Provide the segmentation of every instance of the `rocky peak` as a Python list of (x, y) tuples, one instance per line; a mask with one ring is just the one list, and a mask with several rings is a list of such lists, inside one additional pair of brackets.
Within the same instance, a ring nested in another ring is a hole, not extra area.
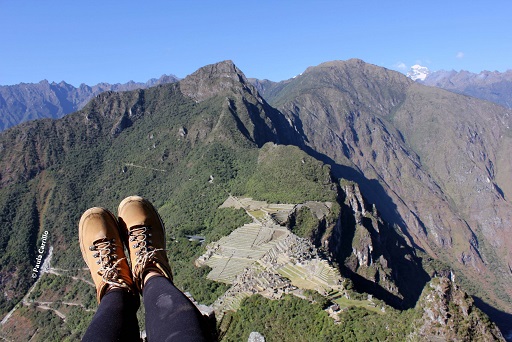
[[(355, 183), (347, 182), (341, 186), (346, 195), (346, 202), (348, 201), (349, 206), (353, 209), (355, 216), (357, 217), (356, 222), (361, 223), (361, 217), (366, 215), (366, 211), (365, 206), (366, 204), (363, 198), (359, 186)], [(375, 207), (374, 208), (376, 211)]]
[[(290, 130), (290, 124), (277, 110), (268, 105), (266, 101), (261, 97), (255, 87), (249, 82), (241, 71), (230, 61), (224, 61), (201, 68), (178, 83), (179, 89), (184, 96), (192, 99), (197, 103), (209, 100), (223, 102), (222, 107), (209, 139), (220, 139), (226, 141), (235, 139), (237, 145), (244, 144), (248, 141), (261, 147), (267, 142), (284, 142), (289, 143), (294, 140), (295, 136)], [(244, 137), (239, 140), (240, 134)]]
[[(287, 103), (298, 108), (299, 104), (295, 101), (308, 101), (300, 104), (300, 105), (315, 112), (319, 111), (318, 115), (324, 116), (323, 110), (330, 114), (338, 112), (353, 113), (361, 111), (371, 112), (385, 117), (404, 101), (404, 93), (413, 81), (407, 78), (401, 73), (379, 67), (356, 59), (345, 61), (334, 61), (323, 63), (317, 66), (308, 68), (302, 75), (298, 76), (284, 85), (269, 102), (279, 109), (289, 101), (294, 103)], [(311, 108), (315, 103), (317, 99), (322, 103), (324, 109)], [(283, 108), (286, 112), (289, 108)]]
[(227, 91), (234, 91), (238, 93), (247, 90), (252, 94), (256, 94), (255, 88), (249, 83), (244, 75), (235, 65), (232, 61), (227, 60), (214, 64), (208, 65), (199, 69), (195, 72), (188, 76), (180, 82), (180, 88), (183, 94), (193, 99), (197, 102), (201, 102), (215, 96)]
[(472, 340), (485, 341), (505, 341), (499, 329), (474, 304), (474, 300), (456, 284), (447, 278), (442, 277), (440, 278), (434, 278), (425, 288), (416, 306), (416, 310), (418, 310), (422, 313), (421, 317), (414, 322), (414, 330), (410, 337), (414, 340), (416, 339), (433, 341), (437, 340), (444, 341), (468, 341)]

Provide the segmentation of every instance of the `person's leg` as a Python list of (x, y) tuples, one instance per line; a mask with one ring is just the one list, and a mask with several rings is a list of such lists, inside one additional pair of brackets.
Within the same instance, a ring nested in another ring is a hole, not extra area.
[(140, 341), (140, 335), (138, 323), (136, 316), (136, 312), (140, 304), (139, 296), (121, 289), (112, 289), (104, 295), (96, 312), (82, 340), (83, 341)]
[(79, 241), (82, 255), (89, 269), (96, 288), (96, 295), (99, 307), (85, 335), (83, 340), (96, 341), (138, 340), (140, 335), (136, 317), (136, 312), (140, 304), (139, 293), (133, 283), (131, 271), (124, 253), (123, 243), (119, 231), (117, 219), (106, 209), (96, 207), (88, 210), (82, 215), (79, 224)]
[(130, 252), (131, 264), (134, 283), (142, 294), (146, 313), (146, 332), (149, 341), (207, 341), (202, 328), (202, 316), (190, 300), (173, 285), (171, 268), (166, 254), (165, 231), (163, 223), (157, 211), (150, 202), (139, 196), (132, 196), (125, 199), (120, 203), (118, 212), (120, 227), (125, 238), (125, 242)]
[(204, 327), (204, 318), (192, 302), (166, 278), (161, 276), (152, 276), (145, 284), (143, 288), (143, 300), (146, 313), (146, 333), (149, 341), (206, 341)]

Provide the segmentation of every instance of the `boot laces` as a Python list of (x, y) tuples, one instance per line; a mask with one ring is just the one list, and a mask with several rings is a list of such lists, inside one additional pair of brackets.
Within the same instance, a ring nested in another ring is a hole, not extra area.
[(152, 246), (152, 241), (151, 239), (152, 235), (149, 231), (151, 230), (151, 226), (141, 226), (139, 227), (134, 227), (128, 232), (129, 238), (129, 243), (135, 242), (131, 247), (139, 250), (135, 253), (136, 257), (134, 268), (134, 275), (142, 275), (142, 271), (143, 271), (147, 264), (155, 260), (155, 253), (158, 251), (166, 250), (162, 248), (158, 249)]
[(116, 246), (115, 243), (115, 239), (107, 239), (105, 238), (100, 240), (95, 241), (92, 246), (89, 247), (90, 251), (97, 251), (93, 255), (94, 258), (99, 258), (96, 262), (100, 267), (97, 272), (101, 276), (103, 281), (108, 284), (123, 287), (128, 288), (128, 286), (122, 279), (119, 274), (118, 264), (126, 258), (117, 258), (115, 251)]

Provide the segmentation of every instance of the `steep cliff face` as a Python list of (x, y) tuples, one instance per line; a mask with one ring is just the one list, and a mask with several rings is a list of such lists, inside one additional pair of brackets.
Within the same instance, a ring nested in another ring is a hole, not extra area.
[(488, 320), (487, 316), (480, 311), (474, 304), (473, 299), (458, 286), (458, 285), (446, 278), (435, 278), (426, 286), (415, 308), (419, 315), (413, 323), (414, 328), (412, 333), (409, 336), (410, 340), (419, 341), (504, 341), (503, 337), (496, 325)]
[[(452, 211), (457, 211), (467, 224), (472, 233), (469, 237), (472, 248), (483, 256), (485, 264), (496, 258), (490, 250), (496, 250), (501, 268), (506, 273), (507, 265), (512, 263), (512, 256), (506, 235), (510, 233), (509, 229), (512, 225), (511, 185), (509, 181), (512, 168), (509, 156), (512, 152), (512, 112), (493, 104), (414, 84), (409, 88), (407, 99), (396, 113), (394, 119), (395, 125), (406, 138), (407, 143), (414, 149), (420, 158), (423, 166), (440, 187), (453, 206)], [(458, 256), (460, 262), (478, 269), (484, 269), (475, 257), (463, 251)], [(457, 229), (449, 233), (452, 249), (457, 251), (456, 244), (461, 237)], [(437, 234), (442, 239), (447, 234)], [(428, 223), (429, 218), (422, 219)], [(436, 101), (434, 106), (432, 98)]]
[(330, 253), (338, 263), (343, 274), (353, 280), (354, 284), (359, 291), (370, 293), (396, 307), (404, 308), (414, 306), (426, 282), (430, 279), (430, 275), (424, 270), (421, 258), (417, 256), (405, 237), (400, 235), (390, 226), (381, 219), (374, 205), (369, 205), (362, 195), (359, 186), (355, 183), (342, 180), (340, 193), (341, 210), (339, 219), (325, 242)]

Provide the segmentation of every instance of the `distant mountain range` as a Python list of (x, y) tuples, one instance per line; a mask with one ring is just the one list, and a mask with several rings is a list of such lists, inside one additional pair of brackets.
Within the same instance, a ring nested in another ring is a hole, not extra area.
[(45, 118), (50, 118), (55, 119), (83, 108), (94, 96), (106, 91), (129, 91), (137, 89), (142, 89), (161, 84), (176, 82), (179, 79), (173, 75), (164, 75), (157, 79), (155, 78), (144, 83), (131, 81), (124, 84), (114, 84), (102, 83), (92, 86), (82, 84), (77, 88), (63, 81), (59, 83), (51, 82), (44, 80), (38, 83), (24, 83), (8, 86), (0, 86), (0, 131), (26, 121)]
[(440, 71), (430, 72), (426, 66), (414, 65), (406, 76), (425, 85), (433, 86), (448, 90), (457, 93), (474, 97), (493, 102), (508, 108), (512, 108), (512, 69), (505, 72), (489, 71), (483, 71), (479, 73), (473, 73), (466, 71)]
[(512, 108), (512, 69), (502, 73), (494, 71), (495, 72), (485, 71), (477, 74), (464, 71), (457, 72), (453, 71), (439, 71), (429, 74), (425, 80), (424, 84), (438, 87), (458, 93), (482, 99), (496, 103), (508, 108)]
[[(55, 120), (32, 120), (0, 132), (0, 221), (5, 228), (0, 233), (0, 289), (4, 295), (0, 300), (3, 314), (15, 306), (33, 284), (31, 273), (43, 232), (49, 231), (45, 244), (53, 247), (52, 272), (43, 274), (23, 303), (28, 306), (14, 309), (12, 318), (2, 325), (2, 333), (14, 339), (62, 339), (66, 336), (79, 337), (95, 307), (93, 289), (82, 280), (89, 279), (81, 259), (76, 236), (76, 223), (84, 210), (96, 204), (112, 208), (124, 197), (135, 193), (149, 197), (160, 211), (168, 229), (170, 259), (175, 263), (175, 282), (201, 301), (216, 300), (228, 287), (208, 279), (208, 270), (193, 268), (194, 260), (205, 251), (203, 246), (189, 242), (186, 236), (200, 235), (212, 243), (246, 222), (245, 211), (218, 209), (230, 194), (260, 201), (297, 204), (297, 213), (282, 225), (309, 238), (327, 261), (337, 266), (346, 280), (337, 297), (332, 293), (315, 294), (314, 313), (293, 324), (311, 329), (326, 316), (318, 302), (340, 300), (348, 306), (339, 314), (344, 324), (354, 324), (352, 339), (369, 340), (368, 334), (383, 340), (504, 340), (476, 305), (498, 323), (503, 332), (512, 331), (512, 201), (512, 111), (500, 105), (415, 82), (400, 73), (354, 59), (328, 62), (309, 68), (295, 78), (280, 82), (248, 79), (230, 60), (206, 66), (178, 82), (125, 92), (108, 91), (98, 95), (78, 111)], [(259, 297), (241, 304), (240, 313), (226, 313), (219, 327), (228, 336), (236, 336), (254, 321), (244, 318), (249, 312), (269, 340), (276, 340), (290, 322), (259, 306)], [(329, 202), (329, 213), (319, 217), (300, 203)], [(287, 297), (278, 304), (295, 317), (303, 312), (296, 301)], [(276, 223), (272, 212), (256, 213), (246, 208), (256, 219)], [(361, 305), (374, 299), (382, 301), (374, 316)], [(68, 314), (65, 321), (46, 311), (40, 306)], [(37, 323), (44, 319), (49, 322), (45, 331)], [(290, 335), (287, 340), (298, 340), (302, 336)], [(371, 325), (380, 320), (393, 324)], [(326, 329), (335, 329), (335, 324), (326, 323)], [(11, 322), (24, 322), (23, 329)]]

